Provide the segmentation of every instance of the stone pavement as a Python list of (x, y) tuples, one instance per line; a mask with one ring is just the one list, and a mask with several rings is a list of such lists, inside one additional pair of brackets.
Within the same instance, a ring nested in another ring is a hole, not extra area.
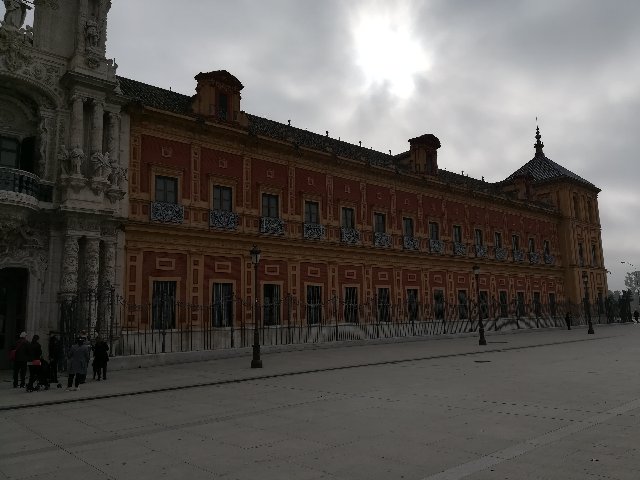
[(419, 480), (472, 479), (640, 479), (640, 325), (596, 326), (596, 335), (588, 336), (585, 329), (532, 331), (504, 334), (489, 333), (487, 347), (478, 347), (476, 335), (270, 353), (263, 355), (264, 369), (250, 370), (250, 355), (191, 363), (114, 371), (106, 382), (88, 382), (77, 392), (54, 390), (31, 393), (12, 389), (5, 371), (0, 392), (0, 478), (23, 479), (144, 479), (148, 478), (231, 479), (414, 479)]

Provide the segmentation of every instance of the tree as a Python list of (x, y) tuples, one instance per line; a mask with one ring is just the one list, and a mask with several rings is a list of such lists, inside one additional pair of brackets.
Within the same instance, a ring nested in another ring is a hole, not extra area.
[[(638, 295), (640, 300), (640, 271), (635, 271), (633, 272), (627, 272), (625, 278), (624, 282), (626, 287), (634, 294)], [(634, 302), (634, 298), (632, 294), (631, 301)]]

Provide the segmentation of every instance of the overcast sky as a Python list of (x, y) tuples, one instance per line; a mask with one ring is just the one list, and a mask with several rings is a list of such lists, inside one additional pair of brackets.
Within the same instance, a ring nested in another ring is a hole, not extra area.
[(492, 181), (502, 180), (533, 157), (537, 116), (547, 156), (601, 188), (599, 201), (605, 261), (611, 290), (623, 288), (624, 273), (630, 270), (622, 261), (640, 266), (640, 203), (638, 163), (640, 148), (640, 1), (636, 0), (421, 0), (213, 0), (114, 0), (110, 14), (107, 53), (117, 61), (119, 75), (190, 95), (194, 94), (196, 73), (226, 69), (244, 84), (242, 107), (246, 112), (314, 131), (383, 151), (397, 153), (408, 150), (408, 139), (430, 132), (440, 138), (439, 167)]

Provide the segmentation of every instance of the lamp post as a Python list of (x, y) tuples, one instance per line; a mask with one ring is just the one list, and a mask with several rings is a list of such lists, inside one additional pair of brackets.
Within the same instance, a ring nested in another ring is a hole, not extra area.
[(589, 300), (588, 285), (588, 273), (585, 271), (583, 271), (582, 276), (585, 292), (585, 299), (584, 297), (585, 305), (585, 312), (587, 317), (588, 325), (588, 334), (594, 334), (594, 332), (591, 317)]
[(481, 310), (480, 300), (479, 279), (480, 267), (476, 265), (472, 267), (475, 278), (476, 288), (476, 296), (478, 308), (479, 332), (479, 345), (483, 346), (487, 344), (485, 337), (485, 334), (483, 322)]
[(250, 253), (252, 263), (254, 267), (254, 295), (255, 299), (254, 314), (254, 331), (253, 354), (251, 364), (251, 368), (262, 368), (262, 361), (260, 357), (259, 326), (260, 318), (260, 314), (258, 296), (259, 295), (258, 288), (259, 284), (258, 279), (258, 271), (261, 252), (254, 243)]

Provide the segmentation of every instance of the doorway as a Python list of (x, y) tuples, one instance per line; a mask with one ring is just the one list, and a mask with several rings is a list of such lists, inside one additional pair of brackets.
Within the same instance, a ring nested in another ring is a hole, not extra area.
[[(27, 269), (13, 268), (0, 269), (0, 369), (4, 369), (9, 368), (8, 352), (15, 343), (20, 332), (25, 331), (26, 321), (28, 287), (29, 273)], [(30, 338), (32, 332), (27, 332)]]

